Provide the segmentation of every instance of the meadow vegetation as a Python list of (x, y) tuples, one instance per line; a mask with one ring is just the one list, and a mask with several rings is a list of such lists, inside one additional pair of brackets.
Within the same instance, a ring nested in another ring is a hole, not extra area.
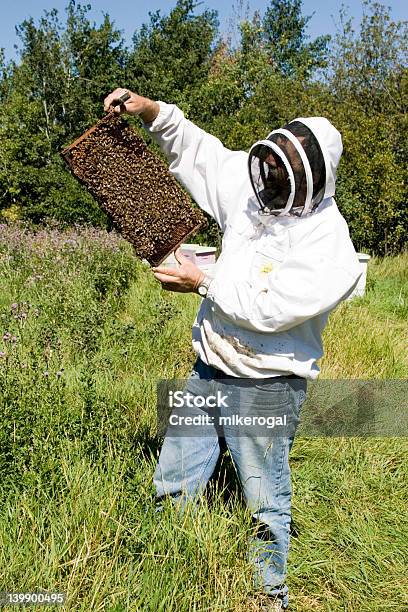
[[(190, 343), (191, 326), (199, 301), (199, 296), (163, 293), (146, 265), (135, 258), (128, 244), (112, 233), (85, 227), (36, 229), (14, 224), (0, 226), (0, 389), (2, 412), (0, 437), (0, 589), (66, 591), (68, 610), (237, 611), (258, 610), (249, 596), (252, 574), (246, 558), (246, 545), (252, 526), (239, 492), (233, 467), (225, 454), (194, 516), (191, 507), (182, 516), (168, 503), (160, 516), (154, 513), (153, 472), (161, 441), (156, 434), (155, 392), (157, 379), (187, 376), (194, 358)], [(408, 608), (407, 556), (408, 442), (406, 438), (296, 438), (292, 454), (293, 486), (293, 531), (288, 574), (293, 611), (402, 611)], [(370, 260), (367, 295), (343, 304), (331, 315), (324, 336), (326, 355), (321, 363), (323, 378), (403, 378), (407, 377), (406, 342), (408, 255)]]

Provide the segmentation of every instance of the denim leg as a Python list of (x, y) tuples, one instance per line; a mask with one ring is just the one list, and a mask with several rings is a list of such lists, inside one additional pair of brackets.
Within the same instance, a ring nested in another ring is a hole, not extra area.
[[(156, 500), (159, 501), (163, 496), (170, 495), (174, 503), (181, 501), (182, 507), (188, 498), (196, 498), (204, 489), (215, 468), (220, 452), (219, 442), (216, 427), (207, 429), (205, 436), (172, 435), (167, 433), (163, 443), (154, 475), (153, 480), (156, 491)], [(212, 384), (210, 380), (213, 368), (204, 364), (201, 360), (197, 360), (186, 386), (192, 392), (200, 393), (206, 386), (208, 380), (208, 385)], [(183, 409), (183, 414), (193, 417), (204, 413), (201, 409), (194, 407)]]
[[(286, 608), (288, 601), (288, 589), (285, 583), (291, 513), (291, 487), (288, 457), (293, 443), (293, 435), (278, 436), (265, 432), (260, 435), (241, 430), (237, 426), (223, 427), (223, 434), (239, 477), (248, 506), (258, 527), (258, 535), (250, 541), (249, 556), (253, 564), (255, 586), (270, 595), (278, 596)], [(220, 452), (218, 436), (220, 432), (214, 428), (213, 435), (186, 437), (173, 437), (166, 435), (154, 476), (154, 482), (158, 498), (168, 494), (177, 500), (197, 495), (203, 490), (215, 467)], [(241, 415), (249, 414), (265, 417), (285, 409), (298, 423), (301, 406), (306, 396), (306, 381), (297, 379), (249, 381), (249, 385), (242, 386), (242, 379), (229, 378), (227, 385), (222, 373), (197, 360), (188, 384), (190, 390), (200, 392), (202, 380), (210, 380), (212, 394), (217, 388), (223, 393), (233, 389), (231, 410)]]
[[(249, 508), (257, 528), (257, 536), (252, 538), (249, 544), (249, 557), (254, 567), (254, 581), (256, 588), (266, 593), (279, 596), (286, 607), (288, 600), (288, 589), (285, 583), (290, 532), (291, 510), (291, 491), (290, 470), (288, 458), (294, 440), (293, 436), (280, 436), (268, 434), (254, 435), (247, 429), (238, 430), (226, 427), (225, 436)], [(241, 415), (249, 414), (263, 416), (272, 414), (276, 408), (290, 413), (297, 425), (301, 405), (305, 398), (306, 382), (285, 378), (286, 382), (269, 383), (261, 388), (257, 387), (240, 389), (238, 410)]]
[(203, 491), (215, 468), (220, 450), (217, 436), (215, 431), (214, 437), (170, 437), (166, 435), (153, 478), (153, 482), (156, 490), (156, 498), (159, 499), (169, 494), (175, 501), (189, 497), (196, 497)]

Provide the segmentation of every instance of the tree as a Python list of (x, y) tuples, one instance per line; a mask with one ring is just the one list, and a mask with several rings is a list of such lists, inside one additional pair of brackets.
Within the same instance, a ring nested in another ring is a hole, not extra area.
[(73, 221), (81, 219), (101, 223), (106, 219), (88, 193), (69, 175), (59, 154), (63, 147), (68, 144), (101, 115), (103, 95), (118, 85), (126, 58), (120, 33), (115, 30), (107, 15), (99, 28), (88, 20), (89, 5), (84, 7), (71, 0), (67, 7), (67, 21), (63, 25), (56, 9), (45, 11), (37, 26), (31, 17), (15, 29), (21, 41), (20, 63), (11, 63), (7, 68), (7, 88), (3, 77), (0, 91), (3, 99), (0, 109), (0, 170), (1, 208), (20, 207), (22, 216), (38, 221), (48, 216)]
[(271, 0), (270, 5), (267, 9), (262, 23), (263, 31), (263, 39), (268, 52), (269, 60), (275, 69), (283, 75), (291, 77), (310, 76), (315, 70), (326, 66), (329, 36), (320, 36), (311, 42), (307, 42), (306, 27), (312, 16), (302, 16), (302, 0)]
[(365, 0), (363, 4), (364, 11), (359, 33), (354, 30), (353, 21), (348, 18), (344, 8), (340, 13), (340, 29), (334, 41), (330, 65), (331, 73), (330, 84), (337, 96), (351, 98), (359, 103), (368, 112), (374, 111), (394, 113), (406, 113), (408, 102), (405, 85), (407, 72), (408, 54), (408, 22), (395, 22), (391, 19), (388, 9), (377, 2)]
[[(249, 18), (242, 0), (237, 12), (244, 16), (238, 25), (239, 41), (218, 40), (216, 12), (207, 10), (197, 15), (195, 0), (178, 0), (168, 15), (150, 14), (150, 21), (134, 34), (132, 50), (125, 49), (121, 34), (105, 14), (99, 26), (89, 20), (89, 6), (70, 0), (65, 22), (61, 20), (56, 10), (49, 11), (36, 23), (31, 19), (25, 20), (17, 29), (20, 41), (20, 61), (7, 63), (0, 51), (0, 207), (9, 217), (19, 214), (36, 221), (53, 216), (69, 222), (83, 220), (105, 224), (106, 219), (95, 202), (68, 172), (58, 153), (102, 115), (102, 101), (107, 92), (120, 85), (126, 85), (144, 95), (178, 104), (191, 119), (204, 129), (218, 137), (228, 148), (245, 150), (272, 130), (299, 116), (326, 116), (342, 133), (344, 150), (338, 174), (336, 199), (349, 224), (356, 248), (379, 254), (395, 252), (404, 247), (408, 226), (407, 198), (408, 119), (407, 24), (392, 21), (386, 8), (375, 2), (365, 2), (363, 19), (357, 32), (343, 10), (340, 15), (341, 30), (328, 51), (328, 36), (309, 41), (307, 26), (310, 18), (302, 15), (301, 0), (272, 0), (263, 16), (257, 13)], [(202, 239), (211, 239), (217, 235), (212, 224)], [(137, 127), (139, 122), (129, 119)]]
[(211, 58), (218, 26), (216, 11), (207, 10), (198, 15), (193, 15), (197, 4), (194, 0), (178, 0), (174, 9), (166, 16), (161, 16), (160, 11), (149, 13), (151, 23), (143, 25), (133, 38), (133, 48), (130, 54), (126, 72), (128, 82), (145, 96), (180, 103), (186, 98), (186, 94), (207, 78)]
[(329, 84), (334, 96), (334, 117), (343, 135), (344, 149), (343, 160), (339, 177), (339, 202), (348, 220), (356, 244), (373, 252), (385, 254), (399, 251), (405, 246), (408, 227), (407, 201), (408, 197), (408, 147), (407, 143), (408, 73), (407, 69), (408, 49), (407, 22), (393, 22), (386, 7), (376, 2), (366, 1), (359, 33), (355, 31), (352, 23), (343, 10), (340, 15), (340, 30), (334, 42), (330, 66)]
[(281, 124), (299, 115), (301, 110), (313, 106), (312, 99), (306, 100), (310, 85), (315, 92), (318, 86), (310, 83), (313, 70), (324, 64), (328, 37), (321, 37), (311, 44), (307, 43), (306, 26), (310, 18), (301, 16), (301, 2), (289, 0), (284, 2), (272, 2), (263, 17), (257, 12), (250, 18), (243, 19), (239, 25), (240, 42), (232, 48), (226, 46), (219, 48), (213, 59), (208, 78), (197, 91), (194, 98), (194, 117), (203, 127), (216, 135), (231, 148), (248, 149), (253, 142)]

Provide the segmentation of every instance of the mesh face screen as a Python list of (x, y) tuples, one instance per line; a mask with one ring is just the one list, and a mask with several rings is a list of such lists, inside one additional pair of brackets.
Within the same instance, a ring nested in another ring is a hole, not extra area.
[(281, 134), (274, 134), (268, 139), (270, 140), (279, 146), (283, 153), (289, 161), (294, 176), (295, 190), (295, 197), (292, 205), (292, 209), (303, 207), (306, 199), (306, 191), (307, 187), (305, 169), (301, 158), (293, 143), (285, 136)]
[(299, 139), (308, 159), (312, 173), (313, 181), (313, 193), (314, 205), (317, 206), (322, 200), (324, 193), (324, 189), (326, 182), (326, 170), (323, 155), (318, 141), (314, 134), (306, 125), (299, 121), (292, 121), (292, 122), (283, 127), (286, 129)]
[[(255, 144), (251, 149), (249, 161), (249, 169), (252, 185), (264, 212), (272, 214), (285, 214), (300, 215), (315, 208), (323, 198), (326, 179), (324, 160), (319, 144), (311, 130), (301, 122), (296, 121), (286, 125), (282, 130), (292, 132), (288, 135), (279, 130), (270, 134), (267, 139)], [(295, 137), (294, 143), (290, 138), (291, 134)], [(307, 173), (309, 176), (309, 197)], [(302, 153), (304, 160), (299, 152), (298, 147)]]
[(198, 209), (193, 207), (189, 198), (168, 170), (164, 162), (149, 150), (143, 140), (122, 117), (110, 113), (63, 151), (62, 155), (73, 174), (90, 192), (104, 211), (110, 216), (115, 226), (125, 239), (133, 245), (138, 256), (145, 259), (152, 265), (158, 265), (179, 245), (206, 223), (203, 213)]
[(265, 210), (280, 212), (284, 209), (288, 200), (290, 193), (290, 183), (288, 173), (279, 155), (267, 146), (260, 144), (252, 150), (250, 158), (250, 174), (253, 187)]

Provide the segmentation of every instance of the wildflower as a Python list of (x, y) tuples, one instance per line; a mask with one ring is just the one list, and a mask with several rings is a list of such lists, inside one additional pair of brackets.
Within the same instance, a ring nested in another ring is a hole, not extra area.
[(6, 357), (6, 353), (4, 351), (0, 351), (0, 358), (4, 358)]
[(44, 376), (47, 377), (49, 376), (49, 372), (48, 371), (44, 371)]
[(16, 343), (17, 342), (17, 338), (16, 336), (12, 336), (11, 339), (12, 343)]
[(11, 305), (11, 309), (12, 311), (16, 311), (18, 308), (18, 303), (12, 303)]
[(63, 375), (63, 372), (64, 371), (60, 370), (56, 372), (56, 377), (59, 378)]
[(3, 341), (5, 342), (9, 341), (12, 336), (10, 332), (6, 332), (3, 336)]

